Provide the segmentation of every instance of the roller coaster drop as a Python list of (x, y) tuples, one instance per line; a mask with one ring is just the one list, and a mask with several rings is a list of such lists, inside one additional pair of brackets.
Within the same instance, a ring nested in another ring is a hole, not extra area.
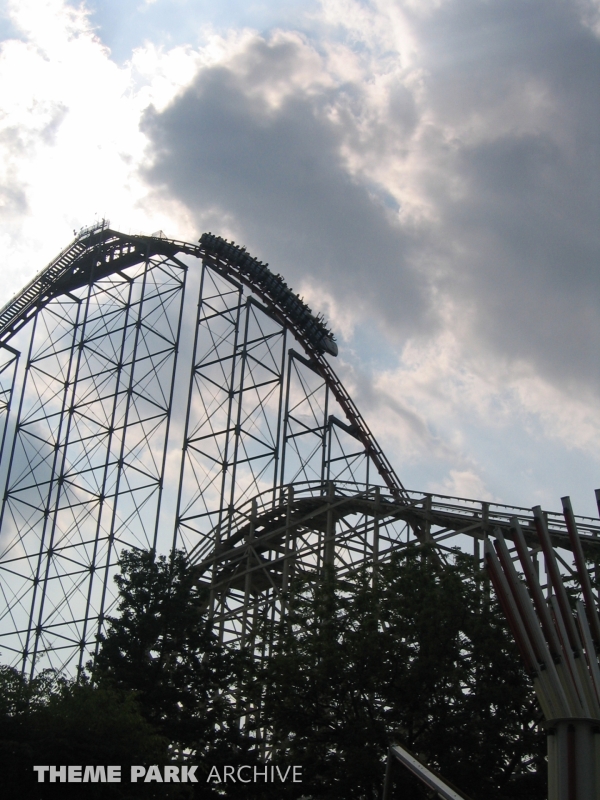
[[(0, 542), (1, 656), (30, 674), (45, 667), (76, 669), (93, 656), (103, 621), (115, 606), (114, 575), (122, 548), (184, 549), (199, 580), (209, 586), (215, 624), (223, 641), (250, 643), (258, 617), (276, 619), (282, 612), (281, 599), (294, 573), (318, 575), (328, 563), (341, 573), (363, 564), (376, 564), (409, 541), (432, 541), (442, 557), (456, 543), (481, 558), (480, 543), (500, 530), (510, 545), (516, 519), (535, 558), (540, 554), (531, 510), (406, 490), (328, 361), (338, 350), (329, 328), (277, 276), (243, 249), (207, 233), (195, 244), (155, 236), (125, 235), (103, 224), (82, 231), (72, 243), (0, 312), (1, 516)], [(547, 513), (548, 532), (567, 576), (570, 544), (566, 522), (560, 514)], [(583, 549), (595, 554), (600, 520), (576, 518)]]

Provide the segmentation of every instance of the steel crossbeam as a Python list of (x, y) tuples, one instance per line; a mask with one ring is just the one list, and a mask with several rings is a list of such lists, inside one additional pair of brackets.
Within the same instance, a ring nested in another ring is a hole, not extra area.
[[(408, 543), (432, 544), (444, 559), (455, 545), (479, 555), (479, 543), (498, 527), (510, 540), (511, 520), (518, 517), (529, 546), (534, 546), (531, 511), (477, 501), (407, 491), (330, 364), (338, 349), (331, 331), (281, 279), (243, 249), (209, 233), (194, 244), (159, 236), (122, 234), (104, 222), (85, 230), (0, 311), (1, 530), (0, 534), (0, 651), (30, 673), (45, 667), (79, 669), (95, 652), (98, 635), (115, 605), (114, 575), (123, 548), (183, 549), (199, 579), (209, 587), (211, 610), (223, 641), (249, 643), (255, 619), (266, 614), (275, 620), (284, 612), (286, 592), (294, 575), (320, 576), (328, 564), (343, 575), (363, 566), (371, 568)], [(548, 515), (549, 534), (569, 575), (569, 534), (560, 515)], [(600, 521), (577, 519), (584, 554), (595, 561)]]

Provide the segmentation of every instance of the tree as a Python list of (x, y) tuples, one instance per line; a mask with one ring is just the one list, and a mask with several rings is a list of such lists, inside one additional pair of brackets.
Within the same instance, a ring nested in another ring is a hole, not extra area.
[[(536, 700), (500, 611), (481, 591), (470, 559), (456, 552), (450, 565), (444, 566), (425, 549), (409, 548), (378, 569), (376, 586), (366, 570), (339, 580), (328, 574), (320, 583), (298, 582), (289, 599), (289, 611), (258, 683), (263, 719), (272, 732), (275, 759), (304, 766), (305, 782), (300, 793), (313, 797), (344, 798), (371, 798), (381, 791), (383, 761), (389, 744), (396, 740), (405, 744), (474, 798), (545, 797), (544, 738), (536, 727), (541, 717)], [(395, 769), (397, 795), (407, 799), (427, 796), (399, 767)]]
[[(39, 800), (43, 798), (80, 798), (82, 791), (81, 784), (38, 782), (33, 765), (123, 765), (127, 770), (131, 764), (164, 763), (168, 757), (168, 744), (143, 717), (132, 693), (125, 693), (106, 687), (95, 687), (85, 682), (77, 684), (48, 671), (29, 681), (11, 667), (0, 667), (0, 768), (2, 776), (2, 796), (11, 800)], [(122, 798), (151, 797), (155, 794), (146, 787), (127, 784), (85, 783), (85, 796), (92, 798)], [(162, 792), (160, 796), (173, 797), (177, 792)]]
[[(226, 649), (219, 644), (206, 613), (207, 597), (196, 589), (194, 576), (188, 568), (184, 554), (179, 552), (169, 559), (163, 556), (157, 557), (153, 551), (125, 551), (121, 558), (121, 574), (115, 578), (119, 589), (118, 616), (111, 617), (93, 669), (94, 680), (104, 685), (135, 692), (144, 717), (169, 741), (173, 760), (182, 759), (197, 763), (207, 772), (213, 764), (231, 764), (251, 750), (252, 742), (240, 734), (239, 715), (234, 696), (246, 663), (245, 654)], [(211, 794), (205, 786), (203, 794)]]
[[(6, 699), (0, 711), (8, 721), (2, 747), (18, 761), (32, 742), (50, 763), (69, 763), (43, 748), (55, 740), (62, 753), (83, 763), (104, 763), (121, 753), (125, 764), (187, 760), (204, 767), (258, 763), (262, 756), (258, 730), (266, 734), (274, 765), (301, 765), (304, 778), (301, 784), (197, 785), (144, 790), (147, 796), (212, 796), (266, 798), (371, 798), (380, 794), (387, 748), (396, 740), (403, 743), (476, 799), (544, 798), (544, 740), (536, 727), (541, 714), (499, 609), (481, 588), (471, 559), (456, 552), (445, 566), (426, 548), (409, 548), (371, 572), (364, 570), (338, 578), (332, 573), (296, 581), (288, 597), (288, 612), (273, 633), (266, 620), (256, 634), (272, 647), (267, 661), (257, 665), (247, 654), (220, 647), (206, 613), (206, 597), (197, 590), (182, 553), (169, 560), (149, 552), (123, 553), (117, 616), (111, 618), (93, 672), (94, 685), (77, 686), (41, 676), (40, 683), (22, 683), (15, 673), (5, 673)], [(428, 795), (399, 765), (395, 769), (394, 796), (416, 800)], [(240, 731), (239, 717), (248, 707), (256, 709), (256, 732)], [(135, 797), (139, 787), (121, 785), (122, 797)], [(89, 761), (96, 747), (99, 761)], [(25, 718), (27, 734), (18, 729)]]

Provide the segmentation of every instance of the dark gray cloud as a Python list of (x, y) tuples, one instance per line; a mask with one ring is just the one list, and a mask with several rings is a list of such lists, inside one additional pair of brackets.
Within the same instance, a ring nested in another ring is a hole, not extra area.
[[(397, 344), (408, 336), (435, 332), (438, 322), (432, 296), (452, 298), (457, 314), (469, 315), (472, 346), (532, 363), (540, 373), (559, 383), (571, 381), (600, 388), (597, 347), (600, 336), (600, 142), (600, 42), (581, 22), (576, 0), (452, 0), (416, 24), (424, 86), (419, 100), (401, 83), (391, 86), (377, 121), (369, 125), (364, 109), (363, 87), (355, 83), (306, 91), (295, 87), (292, 78), (300, 60), (298, 43), (255, 39), (235, 65), (202, 69), (193, 85), (164, 112), (148, 114), (144, 127), (152, 143), (154, 162), (147, 179), (185, 203), (203, 219), (225, 215), (249, 248), (281, 269), (292, 285), (307, 277), (395, 333)], [(420, 192), (434, 210), (431, 224), (418, 227), (400, 224), (387, 188), (351, 177), (341, 156), (342, 145), (389, 158), (392, 140), (397, 153), (420, 148)], [(290, 80), (279, 106), (270, 107), (254, 87)]]
[[(344, 167), (339, 153), (345, 130), (328, 119), (325, 111), (336, 98), (324, 90), (316, 96), (297, 91), (286, 95), (278, 109), (270, 109), (263, 100), (247, 91), (252, 82), (285, 78), (285, 72), (293, 73), (298, 57), (298, 45), (292, 42), (270, 46), (257, 40), (246, 54), (251, 73), (243, 76), (223, 66), (201, 71), (194, 85), (161, 114), (147, 115), (145, 129), (154, 145), (156, 164), (148, 173), (151, 181), (162, 186), (199, 213), (215, 207), (218, 213), (233, 216), (233, 224), (253, 254), (266, 259), (285, 274), (292, 286), (307, 278), (331, 291), (341, 301), (363, 304), (382, 311), (405, 334), (423, 327), (428, 304), (417, 275), (408, 265), (408, 255), (417, 243), (389, 219), (385, 196), (355, 182)], [(382, 285), (388, 285), (381, 297)]]
[(476, 3), (465, 0), (447, 5), (434, 22), (436, 29), (422, 39), (430, 45), (444, 42), (445, 56), (436, 55), (434, 48), (426, 56), (431, 66), (428, 83), (430, 102), (440, 116), (456, 124), (477, 114), (489, 114), (488, 128), (478, 142), (456, 141), (453, 169), (465, 186), (459, 203), (437, 195), (447, 238), (461, 245), (462, 259), (452, 264), (453, 293), (469, 301), (481, 339), (504, 354), (536, 363), (537, 368), (554, 381), (584, 381), (600, 389), (600, 371), (597, 353), (600, 328), (600, 41), (579, 21), (577, 4), (552, 0), (548, 3), (528, 2)]
[(596, 382), (600, 376), (597, 351), (600, 338), (599, 206), (591, 195), (585, 203), (584, 175), (580, 181), (557, 147), (542, 137), (506, 137), (496, 142), (465, 149), (461, 155), (462, 174), (469, 184), (469, 199), (445, 208), (445, 222), (449, 235), (470, 245), (453, 277), (454, 285), (447, 288), (454, 293), (460, 291), (464, 300), (469, 302), (480, 337), (500, 352), (536, 363), (539, 369), (554, 379), (577, 379)]

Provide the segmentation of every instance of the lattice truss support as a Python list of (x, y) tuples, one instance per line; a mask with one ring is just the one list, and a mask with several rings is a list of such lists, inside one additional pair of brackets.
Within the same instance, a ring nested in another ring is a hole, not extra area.
[(328, 480), (368, 481), (369, 461), (364, 445), (356, 439), (349, 423), (344, 423), (331, 413), (333, 404), (329, 385), (308, 359), (291, 349), (286, 352), (286, 330), (251, 296), (244, 298), (240, 290), (225, 286), (205, 265), (204, 269), (187, 411), (177, 522), (177, 545), (197, 557), (220, 543), (231, 527), (235, 511), (248, 500), (269, 491), (272, 498), (281, 495), (282, 487), (316, 481), (323, 486)]
[[(267, 491), (238, 508), (226, 521), (226, 532), (215, 529), (203, 547), (191, 552), (190, 559), (201, 583), (210, 591), (211, 605), (222, 640), (250, 645), (259, 619), (277, 621), (284, 612), (286, 592), (293, 576), (319, 580), (327, 565), (331, 565), (340, 576), (365, 566), (373, 571), (394, 552), (407, 546), (433, 546), (442, 560), (451, 560), (455, 548), (470, 553), (483, 570), (483, 543), (500, 536), (511, 542), (514, 537), (515, 520), (519, 522), (544, 589), (551, 591), (546, 576), (546, 560), (536, 534), (534, 511), (530, 509), (437, 495), (408, 492), (409, 499), (400, 501), (382, 487), (348, 481), (328, 480), (291, 484), (282, 490)], [(545, 512), (549, 533), (565, 584), (572, 589), (578, 584), (566, 522), (562, 514)], [(592, 518), (576, 517), (579, 539), (589, 561), (600, 563), (600, 520)]]
[(2, 511), (1, 559), (4, 630), (0, 645), (4, 657), (17, 656), (31, 669), (34, 664), (58, 668), (83, 662), (94, 650), (99, 625), (114, 599), (113, 575), (121, 548), (155, 547), (163, 481), (186, 269), (163, 258), (152, 258), (55, 299), (36, 314), (30, 324), (25, 367), (7, 469)]
[[(454, 545), (480, 556), (480, 542), (499, 528), (510, 538), (510, 519), (517, 516), (527, 537), (534, 520), (527, 510), (406, 491), (330, 364), (338, 349), (325, 324), (274, 274), (239, 247), (206, 233), (197, 244), (118, 233), (105, 224), (85, 231), (0, 312), (0, 428), (2, 501), (0, 539), (0, 650), (4, 659), (30, 672), (49, 666), (74, 670), (93, 656), (104, 621), (115, 608), (114, 574), (123, 548), (184, 549), (200, 584), (207, 585), (215, 624), (223, 641), (252, 645), (257, 619), (277, 621), (285, 610), (285, 593), (295, 575), (319, 579), (328, 564), (342, 574), (366, 564), (372, 567), (409, 542), (433, 542), (444, 559)], [(569, 570), (568, 540), (560, 517), (548, 515), (552, 537), (565, 550), (564, 569)], [(599, 521), (578, 520), (584, 546), (594, 551)]]

